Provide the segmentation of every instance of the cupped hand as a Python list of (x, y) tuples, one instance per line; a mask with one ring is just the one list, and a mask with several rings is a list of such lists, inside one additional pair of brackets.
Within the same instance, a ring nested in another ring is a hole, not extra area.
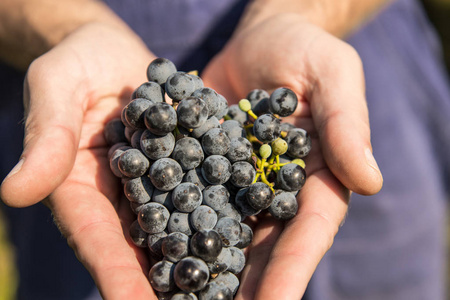
[(250, 247), (247, 267), (243, 270), (241, 287), (237, 299), (300, 299), (318, 263), (331, 246), (334, 238), (346, 214), (351, 191), (367, 195), (377, 193), (382, 187), (382, 176), (372, 155), (368, 114), (365, 98), (364, 76), (361, 62), (355, 50), (345, 43), (317, 27), (306, 22), (296, 14), (279, 14), (248, 27), (239, 29), (227, 45), (211, 62), (202, 74), (205, 85), (215, 89), (230, 101), (236, 101), (246, 96), (251, 89), (260, 88), (270, 91), (282, 86), (292, 88), (299, 98), (299, 105), (294, 115), (282, 120), (308, 130), (312, 138), (313, 148), (306, 160), (307, 181), (298, 196), (299, 211), (296, 217), (285, 224), (267, 217), (260, 217), (255, 224), (254, 239)]
[(146, 67), (154, 57), (140, 40), (128, 28), (116, 27), (93, 23), (79, 28), (51, 50), (34, 61), (28, 70), (25, 83), (25, 132), (24, 149), (20, 161), (1, 185), (1, 198), (6, 204), (17, 207), (29, 206), (42, 200), (51, 210), (57, 224), (80, 260), (91, 273), (103, 297), (107, 299), (156, 299), (146, 276), (149, 267), (146, 255), (132, 245), (128, 235), (128, 228), (133, 219), (127, 199), (121, 199), (122, 192), (120, 182), (111, 173), (107, 156), (108, 146), (103, 136), (103, 128), (107, 121), (120, 115), (120, 110), (129, 100), (132, 91), (145, 81)]

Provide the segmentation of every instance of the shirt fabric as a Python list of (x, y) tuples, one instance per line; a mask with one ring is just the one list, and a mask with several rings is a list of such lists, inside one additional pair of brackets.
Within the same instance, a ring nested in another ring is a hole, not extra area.
[[(388, 300), (445, 299), (446, 236), (445, 231), (447, 190), (450, 159), (447, 153), (450, 149), (450, 98), (449, 83), (441, 57), (439, 41), (420, 4), (414, 0), (396, 0), (347, 40), (361, 55), (366, 76), (366, 85), (374, 154), (384, 176), (384, 186), (379, 194), (372, 196), (352, 195), (348, 217), (335, 239), (334, 244), (319, 265), (308, 287), (305, 298), (313, 300), (318, 299), (383, 299)], [(133, 0), (129, 1), (107, 0), (107, 4), (137, 32), (156, 55), (169, 58), (175, 62), (179, 70), (201, 70), (211, 57), (220, 50), (229, 38), (247, 2), (236, 0), (211, 1), (207, 0)], [(16, 255), (20, 276), (18, 299), (92, 299), (100, 298), (92, 280), (54, 225), (49, 210), (40, 204), (24, 209), (4, 208), (9, 224), (10, 237), (16, 248)], [(22, 147), (23, 133), (22, 92), (23, 74), (0, 64), (0, 128), (0, 140), (9, 142), (0, 145), (0, 175), (3, 179), (18, 160)]]

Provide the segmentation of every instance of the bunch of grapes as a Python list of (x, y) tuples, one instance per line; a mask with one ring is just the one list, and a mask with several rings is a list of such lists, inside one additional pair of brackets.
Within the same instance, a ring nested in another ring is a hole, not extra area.
[(281, 118), (291, 115), (297, 107), (297, 96), (288, 88), (279, 88), (270, 94), (264, 90), (254, 89), (238, 104), (229, 106), (227, 100), (213, 89), (204, 86), (200, 77), (193, 72), (188, 73), (179, 71), (170, 59), (158, 58), (149, 64), (147, 71), (148, 81), (139, 86), (133, 93), (131, 101), (123, 108), (121, 118), (113, 119), (106, 124), (104, 133), (107, 143), (111, 146), (108, 154), (111, 170), (122, 182), (124, 193), (137, 217), (130, 227), (130, 235), (135, 245), (148, 249), (149, 254), (154, 263), (148, 275), (150, 283), (160, 299), (232, 299), (239, 286), (238, 275), (245, 267), (245, 256), (243, 250), (252, 242), (253, 231), (243, 220), (267, 210), (275, 219), (288, 220), (296, 215), (298, 208), (296, 195), (305, 183), (306, 177), (304, 159), (311, 149), (311, 141), (306, 131), (290, 124), (281, 122)]

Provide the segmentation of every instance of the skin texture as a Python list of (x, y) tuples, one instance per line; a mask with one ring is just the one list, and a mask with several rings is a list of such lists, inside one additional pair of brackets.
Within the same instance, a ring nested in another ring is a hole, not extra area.
[[(135, 34), (98, 1), (63, 1), (39, 0), (17, 1), (0, 1), (0, 40), (5, 43), (0, 56), (16, 68), (28, 69), (25, 84), (26, 132), (22, 159), (1, 185), (0, 198), (9, 206), (24, 207), (41, 201), (50, 208), (58, 226), (79, 259), (90, 272), (105, 299), (157, 299), (146, 278), (150, 266), (145, 254), (132, 244), (127, 230), (135, 218), (126, 199), (121, 194), (119, 180), (111, 174), (107, 157), (108, 147), (102, 133), (104, 125), (112, 118), (119, 117), (133, 90), (145, 81), (146, 67), (155, 57)], [(247, 266), (243, 271), (237, 299), (300, 299), (319, 261), (333, 243), (333, 239), (345, 217), (350, 193), (373, 194), (381, 189), (382, 177), (371, 154), (370, 135), (367, 108), (364, 96), (364, 78), (359, 57), (351, 47), (332, 35), (342, 36), (353, 30), (385, 1), (286, 1), (260, 0), (249, 7), (233, 37), (225, 48), (212, 60), (202, 76), (204, 83), (230, 99), (239, 99), (255, 88), (273, 90), (281, 86), (289, 87), (296, 92), (299, 102), (296, 114), (284, 120), (306, 129), (311, 133), (313, 149), (306, 162), (308, 179), (298, 196), (299, 210), (298, 216), (285, 224), (266, 216), (253, 219), (254, 237), (249, 253)], [(279, 47), (267, 47), (267, 41), (275, 41)], [(305, 8), (301, 16), (295, 8)], [(331, 27), (326, 20), (334, 21)]]

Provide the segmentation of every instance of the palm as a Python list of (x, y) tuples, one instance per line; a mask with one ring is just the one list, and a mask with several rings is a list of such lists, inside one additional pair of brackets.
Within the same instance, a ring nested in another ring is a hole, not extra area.
[(235, 34), (223, 51), (207, 66), (203, 75), (204, 82), (226, 96), (230, 100), (242, 99), (251, 89), (262, 88), (271, 91), (281, 86), (292, 88), (299, 96), (299, 105), (295, 114), (282, 120), (305, 129), (311, 134), (313, 149), (306, 160), (306, 170), (308, 178), (298, 197), (300, 209), (296, 217), (284, 225), (265, 216), (257, 219), (254, 229), (254, 239), (249, 250), (248, 264), (242, 275), (242, 283), (238, 299), (300, 299), (310, 278), (321, 258), (329, 248), (346, 213), (349, 196), (348, 188), (363, 193), (374, 193), (380, 186), (379, 179), (365, 184), (358, 181), (357, 175), (368, 177), (366, 166), (360, 167), (356, 164), (349, 164), (347, 154), (362, 150), (354, 156), (356, 161), (363, 159), (364, 147), (369, 147), (367, 113), (364, 96), (364, 82), (359, 59), (348, 45), (293, 15), (282, 15), (267, 20)]
[[(121, 192), (120, 183), (111, 173), (107, 156), (108, 147), (103, 137), (104, 124), (109, 120), (120, 115), (120, 110), (130, 98), (131, 92), (145, 80), (145, 69), (149, 62), (154, 58), (138, 38), (126, 30), (120, 30), (93, 23), (80, 29), (31, 65), (26, 78), (25, 106), (27, 110), (26, 131), (24, 156), (25, 162), (21, 172), (5, 181), (2, 186), (2, 196), (11, 202), (19, 199), (24, 202), (15, 205), (29, 205), (50, 194), (45, 202), (51, 209), (57, 224), (80, 260), (91, 273), (103, 296), (108, 299), (147, 299), (155, 297), (146, 277), (148, 266), (145, 256), (129, 242), (127, 229), (132, 219), (130, 207), (120, 198)], [(17, 190), (17, 186), (26, 186), (26, 189)]]

